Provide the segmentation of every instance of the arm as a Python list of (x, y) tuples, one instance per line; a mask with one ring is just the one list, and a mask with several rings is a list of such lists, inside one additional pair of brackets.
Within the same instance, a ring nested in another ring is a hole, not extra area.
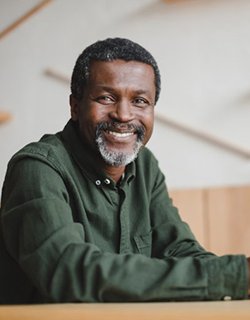
[(153, 255), (160, 258), (167, 259), (170, 257), (190, 257), (209, 258), (215, 256), (215, 255), (201, 247), (189, 227), (188, 224), (182, 221), (177, 208), (173, 206), (172, 200), (170, 198), (167, 190), (164, 176), (158, 167), (157, 162), (155, 165), (155, 181), (152, 193), (150, 210), (153, 235)]
[[(100, 301), (120, 301), (195, 300), (214, 300), (221, 299), (226, 292), (234, 298), (239, 299), (245, 298), (246, 293), (244, 257), (235, 257), (215, 258), (215, 262), (204, 263), (199, 259), (191, 257), (185, 257), (178, 259), (173, 256), (166, 259), (148, 258), (140, 254), (117, 254), (105, 253), (93, 244), (85, 242), (84, 226), (73, 221), (67, 190), (60, 174), (53, 168), (39, 160), (27, 159), (19, 162), (9, 171), (4, 189), (1, 214), (1, 219), (3, 234), (8, 252), (24, 272), (45, 302)], [(212, 280), (215, 274), (219, 273), (220, 289), (212, 291), (215, 286)], [(231, 274), (235, 274), (235, 279), (231, 279), (231, 284), (226, 283)], [(229, 275), (224, 273), (224, 267)], [(192, 279), (188, 276), (192, 273)], [(195, 278), (195, 283), (191, 280)], [(240, 279), (236, 285), (236, 280)]]

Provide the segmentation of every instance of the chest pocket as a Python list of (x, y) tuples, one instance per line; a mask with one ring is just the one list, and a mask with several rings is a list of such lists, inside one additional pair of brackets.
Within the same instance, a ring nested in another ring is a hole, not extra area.
[(134, 236), (134, 240), (136, 244), (136, 246), (138, 250), (138, 252), (146, 256), (151, 257), (152, 247), (152, 232), (150, 231), (149, 233), (141, 235)]

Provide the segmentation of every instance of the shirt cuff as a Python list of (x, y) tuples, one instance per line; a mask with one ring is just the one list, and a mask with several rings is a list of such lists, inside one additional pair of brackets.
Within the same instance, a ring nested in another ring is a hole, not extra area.
[(233, 300), (248, 299), (248, 271), (247, 260), (244, 255), (226, 255), (221, 257), (214, 257), (205, 261), (204, 261), (206, 268), (208, 277), (207, 300)]

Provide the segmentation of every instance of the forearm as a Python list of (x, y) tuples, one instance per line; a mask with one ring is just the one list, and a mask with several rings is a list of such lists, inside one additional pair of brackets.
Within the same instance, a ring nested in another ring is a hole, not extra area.
[[(64, 222), (63, 225), (54, 225), (48, 220), (49, 233), (42, 232), (35, 220), (30, 231), (19, 226), (19, 242), (18, 251), (15, 251), (16, 245), (12, 246), (11, 240), (6, 233), (5, 240), (9, 252), (29, 278), (33, 287), (37, 288), (42, 302), (73, 302), (134, 301), (157, 301), (180, 300), (219, 300), (226, 296), (231, 296), (233, 300), (246, 298), (247, 288), (247, 277), (243, 257), (212, 257), (208, 259), (203, 259), (192, 257), (171, 257), (163, 259), (150, 258), (139, 254), (116, 254), (102, 252), (96, 245), (85, 242), (85, 238), (83, 226), (77, 223)], [(23, 225), (27, 226), (31, 223), (27, 221)], [(30, 241), (31, 231), (33, 240)], [(60, 208), (58, 202), (56, 208)]]
[[(103, 253), (94, 245), (83, 243), (81, 237), (77, 237), (77, 230), (73, 228), (70, 236), (69, 230), (61, 230), (61, 234), (53, 235), (54, 240), (63, 235), (65, 243), (58, 248), (55, 242), (50, 241), (35, 252), (25, 256), (21, 263), (24, 270), (31, 277), (33, 282), (45, 300), (53, 302), (73, 302), (78, 301), (82, 302), (127, 301), (145, 301), (220, 300), (229, 295), (233, 299), (246, 299), (246, 280), (244, 276), (243, 258), (233, 256), (217, 257), (210, 259), (199, 259), (190, 257), (182, 258), (170, 258), (166, 260), (154, 259), (138, 254), (119, 254)], [(67, 244), (66, 232), (71, 239)], [(73, 234), (75, 235), (72, 242)]]

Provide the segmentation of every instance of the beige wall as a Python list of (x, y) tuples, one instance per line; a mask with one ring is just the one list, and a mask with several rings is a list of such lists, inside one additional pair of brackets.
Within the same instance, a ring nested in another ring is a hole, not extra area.
[[(48, 67), (70, 77), (75, 60), (84, 47), (97, 40), (116, 36), (127, 37), (140, 43), (150, 50), (158, 61), (162, 76), (162, 94), (155, 111), (182, 123), (215, 136), (249, 150), (250, 88), (249, 82), (250, 66), (250, 1), (246, 0), (125, 0), (53, 0), (44, 8), (28, 19), (12, 32), (0, 40), (0, 109), (10, 112), (13, 116), (12, 121), (0, 126), (0, 186), (2, 183), (7, 163), (13, 153), (27, 143), (39, 139), (44, 133), (55, 132), (62, 129), (69, 117), (69, 108), (68, 104), (69, 86), (55, 80), (44, 73)], [(156, 155), (165, 174), (169, 188), (199, 188), (212, 186), (248, 184), (250, 180), (249, 159), (227, 151), (163, 125), (156, 120), (154, 135), (148, 145)], [(0, 5), (0, 30), (2, 30), (42, 0), (1, 0)]]

